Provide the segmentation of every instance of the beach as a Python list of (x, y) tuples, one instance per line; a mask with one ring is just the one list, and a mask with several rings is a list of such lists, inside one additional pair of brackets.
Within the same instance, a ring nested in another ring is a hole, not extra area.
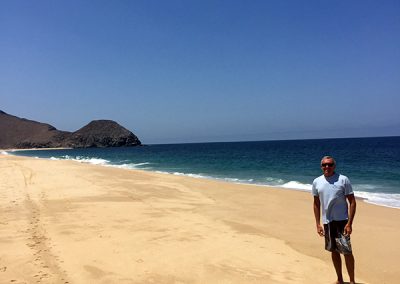
[[(324, 250), (324, 240), (316, 234), (311, 193), (263, 186), (248, 185), (135, 170), (122, 169), (78, 163), (73, 161), (54, 161), (0, 154), (0, 252), (0, 283), (334, 283), (335, 276), (329, 253)], [(357, 283), (398, 283), (400, 272), (398, 261), (400, 254), (400, 210), (368, 204), (358, 200), (356, 217), (353, 226), (352, 242), (356, 263), (356, 273)], [(344, 268), (345, 281), (349, 280)]]

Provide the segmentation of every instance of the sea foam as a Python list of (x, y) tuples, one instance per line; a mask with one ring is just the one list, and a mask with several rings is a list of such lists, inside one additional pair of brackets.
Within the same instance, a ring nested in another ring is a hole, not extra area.
[[(377, 205), (394, 208), (400, 208), (400, 194), (386, 193), (380, 193), (355, 190), (354, 191), (354, 195), (359, 198), (363, 199), (365, 202)], [(280, 187), (290, 189), (306, 191), (312, 191), (312, 184), (305, 184), (295, 181), (291, 181), (284, 184), (276, 187)], [(372, 189), (376, 187), (369, 185), (360, 185), (354, 184), (353, 187), (356, 188), (358, 187), (364, 189), (368, 188)]]
[(123, 169), (135, 169), (146, 170), (150, 170), (151, 168), (145, 166), (152, 164), (148, 162), (144, 162), (142, 163), (126, 163), (119, 165), (108, 165), (110, 166)]
[(306, 191), (311, 191), (312, 187), (312, 185), (310, 184), (305, 184), (295, 181), (290, 181), (280, 186), (279, 187), (291, 189), (301, 190)]
[(74, 157), (67, 155), (64, 156), (61, 156), (61, 158), (51, 157), (49, 158), (52, 160), (59, 160), (61, 159), (70, 160), (82, 163), (86, 163), (96, 165), (106, 165), (110, 162), (107, 160), (99, 158), (95, 158), (78, 156)]
[(376, 193), (359, 191), (355, 191), (355, 196), (364, 199), (365, 202), (377, 205), (394, 208), (400, 208), (400, 194), (380, 193)]

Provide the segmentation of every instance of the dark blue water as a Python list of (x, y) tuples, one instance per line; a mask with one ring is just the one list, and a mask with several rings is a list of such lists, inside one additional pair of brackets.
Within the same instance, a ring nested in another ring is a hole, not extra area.
[(155, 145), (131, 148), (81, 149), (14, 152), (19, 155), (58, 159), (69, 159), (84, 162), (126, 168), (132, 168), (164, 172), (179, 175), (185, 175), (226, 180), (226, 181), (278, 186), (288, 188), (310, 190), (312, 181), (317, 176), (322, 174), (319, 166), (321, 158), (326, 155), (334, 156), (337, 161), (337, 171), (349, 177), (358, 196), (366, 198), (370, 202), (378, 204), (400, 208), (400, 137), (376, 138), (327, 139), (309, 140), (266, 141), (258, 142), (206, 143)]

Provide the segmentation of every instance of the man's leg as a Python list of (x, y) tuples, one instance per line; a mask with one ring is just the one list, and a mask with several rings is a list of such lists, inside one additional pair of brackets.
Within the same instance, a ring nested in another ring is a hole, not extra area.
[(341, 257), (339, 253), (337, 252), (331, 252), (332, 261), (337, 275), (337, 284), (341, 284), (343, 283), (342, 268)]
[(353, 254), (347, 254), (349, 255), (344, 255), (345, 259), (346, 267), (349, 275), (350, 281), (351, 284), (355, 284), (355, 279), (354, 272), (355, 262)]

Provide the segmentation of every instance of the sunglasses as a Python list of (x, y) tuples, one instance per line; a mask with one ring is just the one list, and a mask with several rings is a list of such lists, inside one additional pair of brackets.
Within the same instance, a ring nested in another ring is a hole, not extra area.
[(328, 167), (326, 166), (330, 167), (333, 167), (334, 165), (334, 163), (324, 163), (320, 165), (322, 166), (320, 167)]

